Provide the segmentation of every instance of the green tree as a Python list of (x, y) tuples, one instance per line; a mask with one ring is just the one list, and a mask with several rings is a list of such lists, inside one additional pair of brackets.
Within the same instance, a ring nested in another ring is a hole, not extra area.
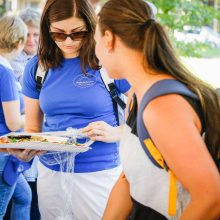
[(175, 29), (182, 30), (184, 25), (188, 25), (200, 27), (204, 25), (211, 25), (214, 19), (218, 17), (219, 15), (219, 11), (215, 11), (217, 10), (212, 6), (207, 5), (207, 4), (200, 0), (171, 0), (167, 1), (161, 0), (154, 0), (150, 1), (152, 2), (157, 6), (158, 10), (158, 14), (157, 16), (163, 24), (168, 26), (172, 29), (174, 30)]
[(1, 16), (5, 13), (6, 9), (6, 0), (2, 0), (1, 2), (0, 0), (0, 16)]
[(158, 9), (157, 17), (163, 25), (167, 26), (170, 30), (170, 34), (176, 47), (181, 55), (188, 56), (196, 56), (198, 57), (203, 56), (204, 53), (211, 48), (211, 45), (203, 43), (195, 42), (192, 43), (176, 42), (173, 36), (174, 30), (183, 31), (184, 26), (188, 25), (189, 26), (197, 27), (208, 26), (212, 27), (214, 21), (220, 21), (220, 11), (216, 7), (216, 2), (213, 0), (171, 0), (167, 1), (161, 0), (151, 0), (151, 2), (155, 4)]

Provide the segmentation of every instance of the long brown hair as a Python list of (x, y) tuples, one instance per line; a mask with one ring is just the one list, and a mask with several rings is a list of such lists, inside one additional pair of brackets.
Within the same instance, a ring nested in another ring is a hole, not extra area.
[(143, 65), (146, 65), (157, 72), (168, 74), (184, 84), (193, 92), (198, 95), (201, 103), (204, 117), (206, 133), (205, 138), (205, 142), (212, 157), (213, 157), (216, 162), (220, 156), (220, 102), (219, 97), (211, 86), (203, 82), (188, 71), (178, 58), (168, 37), (163, 27), (155, 20), (151, 20), (153, 16), (151, 9), (147, 3), (142, 0), (109, 0), (103, 7), (99, 14), (99, 24), (102, 35), (107, 30), (109, 30), (120, 38), (127, 47), (143, 52), (144, 56)]
[(42, 14), (40, 28), (40, 33), (38, 54), (39, 60), (41, 64), (44, 68), (46, 70), (57, 67), (62, 63), (63, 57), (62, 51), (60, 50), (52, 39), (49, 32), (51, 23), (67, 19), (73, 16), (84, 20), (86, 26), (89, 33), (87, 37), (83, 41), (83, 43), (79, 53), (81, 64), (82, 70), (85, 74), (85, 70), (88, 66), (93, 69), (99, 69), (98, 61), (95, 55), (95, 43), (93, 38), (95, 30), (96, 20), (96, 16), (94, 11), (90, 3), (86, 0), (47, 0)]

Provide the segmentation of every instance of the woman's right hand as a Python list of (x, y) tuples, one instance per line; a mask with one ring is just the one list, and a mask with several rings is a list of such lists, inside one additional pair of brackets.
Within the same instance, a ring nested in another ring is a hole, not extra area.
[(8, 147), (7, 152), (10, 154), (25, 162), (29, 162), (30, 161), (36, 156), (38, 156), (43, 154), (47, 151), (32, 150), (28, 149), (22, 150), (24, 149), (13, 149), (9, 148)]
[(112, 126), (103, 121), (97, 121), (89, 124), (87, 127), (83, 128), (82, 132), (86, 134), (86, 136), (90, 137), (92, 139), (90, 140), (98, 141), (102, 141), (107, 143), (111, 143), (119, 141), (121, 137), (123, 129), (123, 125), (115, 127)]

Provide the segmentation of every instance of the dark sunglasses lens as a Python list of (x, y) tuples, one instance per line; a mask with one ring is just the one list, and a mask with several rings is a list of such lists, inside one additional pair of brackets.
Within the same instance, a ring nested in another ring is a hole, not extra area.
[(88, 33), (87, 31), (81, 31), (79, 32), (75, 32), (70, 34), (71, 39), (74, 40), (80, 40), (86, 37)]
[(51, 36), (54, 41), (65, 41), (67, 37), (67, 35), (63, 33), (59, 33), (53, 32), (52, 31)]

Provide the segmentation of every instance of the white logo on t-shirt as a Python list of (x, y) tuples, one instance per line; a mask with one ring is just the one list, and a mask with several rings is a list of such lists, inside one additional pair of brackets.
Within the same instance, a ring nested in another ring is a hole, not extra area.
[(97, 81), (97, 78), (93, 75), (86, 75), (88, 76), (82, 75), (78, 75), (78, 76), (74, 78), (73, 84), (78, 87), (82, 88), (86, 88), (91, 87), (95, 85)]

